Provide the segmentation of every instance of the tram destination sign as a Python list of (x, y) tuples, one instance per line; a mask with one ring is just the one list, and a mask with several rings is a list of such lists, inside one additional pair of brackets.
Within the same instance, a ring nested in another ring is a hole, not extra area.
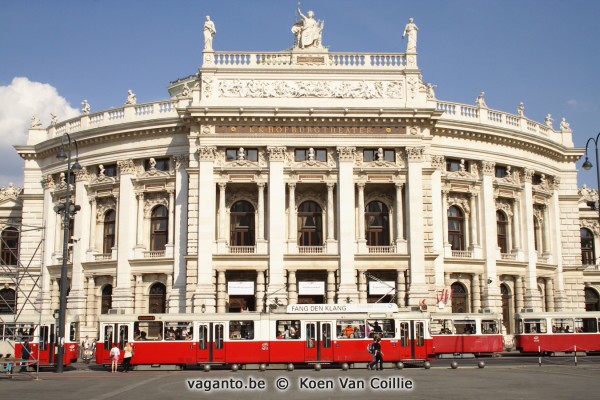
[(357, 313), (380, 312), (398, 312), (398, 306), (393, 303), (371, 303), (369, 304), (292, 304), (287, 306), (287, 313)]

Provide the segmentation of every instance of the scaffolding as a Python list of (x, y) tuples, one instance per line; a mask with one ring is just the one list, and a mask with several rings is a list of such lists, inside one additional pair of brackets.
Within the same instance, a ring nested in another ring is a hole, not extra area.
[[(43, 226), (33, 226), (9, 221), (0, 223), (0, 247), (2, 254), (0, 265), (0, 284), (4, 290), (0, 292), (0, 353), (0, 372), (5, 372), (1, 376), (12, 378), (14, 372), (17, 368), (28, 373), (27, 375), (38, 379), (39, 374), (41, 341), (40, 336), (40, 328), (44, 306), (43, 291), (43, 276), (44, 260), (43, 247), (45, 230)], [(33, 242), (26, 260), (21, 258), (23, 237), (40, 239)], [(19, 233), (16, 246), (7, 240), (6, 231)], [(31, 365), (36, 367), (34, 374), (29, 373)], [(20, 346), (21, 353), (17, 356), (17, 342)], [(15, 291), (11, 299), (9, 288)]]

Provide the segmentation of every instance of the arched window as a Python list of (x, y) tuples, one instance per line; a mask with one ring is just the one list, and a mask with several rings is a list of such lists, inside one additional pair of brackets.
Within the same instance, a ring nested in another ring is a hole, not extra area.
[(101, 307), (101, 314), (108, 314), (109, 311), (112, 307), (112, 289), (113, 291), (112, 285), (109, 284), (104, 286), (102, 290)]
[(11, 266), (15, 266), (18, 264), (19, 254), (19, 232), (16, 228), (9, 227), (2, 231), (1, 238), (0, 246), (1, 250), (1, 259), (2, 265)]
[(149, 313), (166, 313), (166, 288), (164, 284), (160, 283), (155, 283), (150, 287), (149, 296)]
[(509, 290), (508, 286), (503, 282), (500, 286), (501, 295), (502, 299), (502, 316), (503, 314), (502, 322), (505, 328), (507, 334), (512, 334), (511, 323), (512, 318), (511, 309), (512, 297)]
[(448, 240), (451, 245), (452, 250), (463, 251), (465, 250), (464, 230), (465, 222), (464, 214), (460, 208), (456, 206), (451, 206), (448, 210)]
[(255, 246), (255, 211), (253, 206), (247, 201), (238, 201), (232, 205), (230, 212), (230, 246)]
[(594, 237), (592, 233), (589, 229), (585, 228), (581, 228), (580, 231), (581, 248), (582, 254), (582, 265), (593, 265), (596, 263), (594, 243)]
[(107, 254), (112, 252), (112, 248), (114, 247), (115, 243), (115, 219), (116, 214), (114, 210), (110, 210), (105, 213), (104, 220), (104, 228), (103, 249), (103, 253)]
[(498, 246), (503, 254), (508, 253), (508, 221), (507, 217), (504, 212), (500, 211), (496, 211), (497, 223), (497, 240)]
[(322, 209), (315, 201), (304, 201), (298, 208), (298, 246), (322, 246), (322, 229), (323, 231), (322, 222)]
[(534, 248), (537, 252), (540, 248), (540, 246), (539, 246), (541, 237), (540, 239), (539, 237), (540, 233), (541, 233), (539, 220), (535, 217), (533, 222), (534, 226)]
[(451, 285), (452, 295), (452, 313), (468, 313), (467, 300), (467, 292), (465, 286), (458, 282), (456, 282)]
[(14, 289), (5, 288), (0, 290), (0, 314), (16, 314), (16, 304), (17, 306), (16, 297), (16, 293)]
[(390, 246), (389, 214), (389, 211), (387, 206), (383, 203), (379, 201), (373, 201), (366, 205), (365, 216), (365, 225), (367, 245), (370, 246)]
[(156, 207), (152, 210), (151, 219), (151, 236), (150, 251), (160, 251), (165, 250), (165, 245), (167, 244), (168, 230), (168, 211), (167, 207), (161, 205)]
[(585, 305), (586, 311), (600, 311), (600, 297), (598, 293), (595, 289), (591, 288), (585, 288)]

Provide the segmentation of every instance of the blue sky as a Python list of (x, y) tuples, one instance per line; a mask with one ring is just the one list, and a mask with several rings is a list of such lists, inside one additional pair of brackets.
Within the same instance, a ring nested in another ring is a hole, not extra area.
[[(30, 0), (10, 1), (0, 1), (0, 159), (0, 187), (11, 181), (22, 186), (22, 162), (10, 146), (24, 143), (31, 116), (36, 113), (46, 126), (52, 111), (63, 119), (77, 114), (83, 99), (88, 99), (93, 112), (122, 105), (130, 88), (136, 94), (139, 103), (166, 99), (169, 81), (195, 73), (201, 62), (203, 19), (208, 14), (216, 25), (215, 50), (248, 50), (275, 51), (290, 48), (294, 40), (290, 28), (295, 19), (297, 1), (287, 0), (95, 0)], [(478, 93), (484, 90), (489, 108), (515, 113), (518, 102), (524, 101), (526, 117), (541, 122), (548, 112), (554, 117), (556, 128), (561, 117), (565, 116), (573, 129), (576, 146), (584, 148), (586, 139), (600, 132), (600, 26), (597, 22), (600, 11), (600, 1), (512, 0), (429, 0), (411, 1), (389, 0), (305, 0), (301, 6), (303, 12), (313, 8), (316, 18), (325, 20), (323, 41), (332, 51), (403, 52), (407, 43), (400, 37), (408, 18), (413, 17), (419, 28), (418, 46), (420, 67), (425, 81), (437, 84), (436, 95), (439, 99), (472, 104)], [(578, 181), (596, 188), (594, 172), (581, 171)]]

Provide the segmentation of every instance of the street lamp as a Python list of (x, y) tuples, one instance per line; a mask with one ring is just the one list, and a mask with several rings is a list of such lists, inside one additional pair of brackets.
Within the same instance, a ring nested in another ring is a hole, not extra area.
[[(594, 166), (589, 160), (587, 155), (588, 145), (592, 142), (594, 143), (595, 149), (596, 170), (597, 186), (598, 194), (600, 195), (600, 165), (598, 155), (598, 147), (600, 136), (599, 132), (596, 138), (590, 137), (586, 143), (586, 147), (585, 152), (586, 158), (582, 166), (584, 170), (589, 170)], [(599, 214), (599, 220), (600, 218), (600, 197), (597, 201), (593, 202), (588, 201), (587, 204), (597, 210)]]
[[(59, 311), (58, 334), (57, 365), (56, 373), (63, 373), (64, 346), (65, 338), (66, 312), (67, 294), (67, 268), (68, 248), (69, 224), (70, 220), (81, 207), (70, 201), (70, 191), (71, 171), (75, 172), (81, 169), (78, 159), (78, 150), (76, 141), (72, 141), (75, 145), (76, 155), (74, 164), (71, 167), (71, 151), (72, 143), (69, 134), (65, 132), (61, 138), (61, 147), (56, 157), (62, 161), (67, 160), (66, 185), (66, 198), (64, 204), (59, 204), (54, 208), (57, 213), (62, 214), (63, 218), (63, 247), (62, 262), (60, 278), (60, 296)], [(65, 134), (68, 140), (68, 147), (65, 153)]]

